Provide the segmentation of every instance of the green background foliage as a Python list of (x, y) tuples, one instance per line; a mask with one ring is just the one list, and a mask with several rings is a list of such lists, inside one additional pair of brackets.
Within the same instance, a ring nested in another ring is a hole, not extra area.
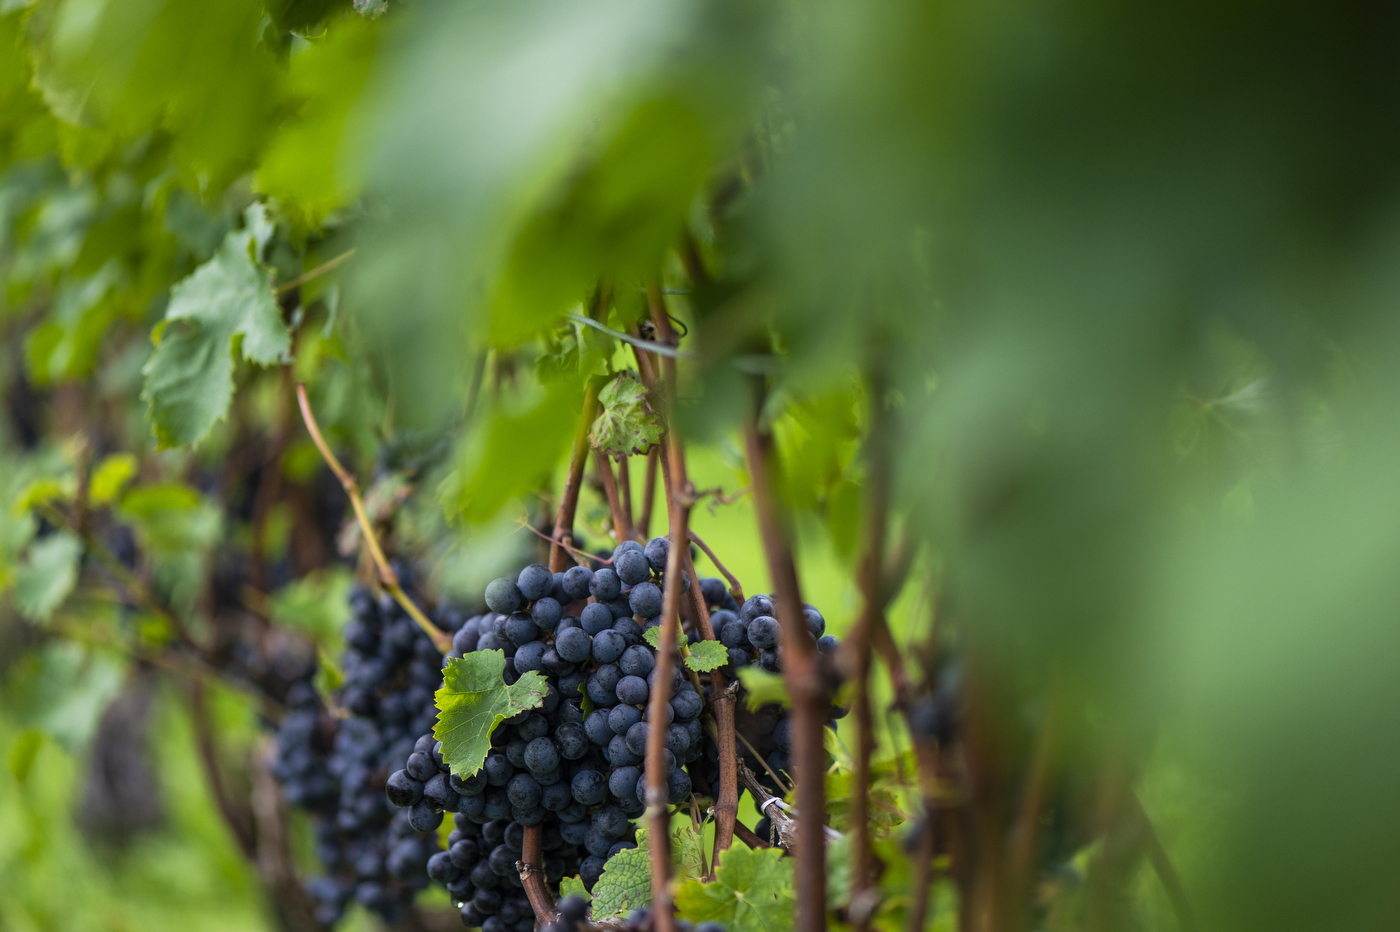
[[(0, 422), (1, 749), (11, 764), (0, 785), (0, 925), (8, 928), (273, 927), (274, 916), (203, 792), (173, 674), (153, 699), (165, 821), (116, 859), (78, 836), (72, 815), (100, 711), (175, 634), (161, 616), (127, 607), (88, 543), (56, 529), (45, 508), (85, 508), (114, 545), (131, 540), (146, 583), (202, 638), (218, 630), (206, 596), (231, 551), (277, 569), (234, 593), (319, 644), (324, 676), (332, 677), (348, 562), (305, 549), (320, 461), (296, 428), (289, 384), (304, 380), (324, 430), (376, 497), (395, 546), (418, 560), (432, 592), (471, 603), (498, 571), (536, 555), (532, 534), (557, 497), (586, 381), (633, 366), (625, 346), (570, 313), (625, 331), (642, 317), (648, 282), (687, 331), (677, 414), (697, 489), (747, 487), (739, 429), (761, 374), (784, 500), (793, 513), (804, 594), (842, 634), (860, 610), (853, 579), (868, 488), (864, 441), (875, 409), (892, 421), (895, 519), (918, 553), (890, 617), (908, 655), (932, 628), (974, 661), (1008, 746), (1028, 746), (1054, 689), (1066, 708), (1060, 764), (1067, 772), (1128, 771), (1209, 926), (1245, 930), (1370, 929), (1395, 925), (1400, 762), (1394, 567), (1400, 558), (1394, 254), (1400, 157), (1395, 16), (1377, 5), (830, 2), (801, 5), (702, 0), (394, 4), (373, 19), (340, 2), (13, 0), (0, 5)], [(753, 593), (770, 587), (749, 498), (698, 504), (692, 524)], [(287, 435), (287, 448), (259, 468), (301, 493), (259, 513), (230, 489), (254, 439)], [(1173, 928), (1162, 892), (1143, 870), (1110, 923), (1116, 928)], [(220, 726), (240, 753), (256, 743), (253, 700), (233, 691), (217, 699)], [(607, 504), (587, 488), (577, 527), (591, 545), (608, 546)], [(612, 451), (644, 413), (612, 405), (596, 440)], [(878, 757), (895, 762), (908, 743), (900, 724), (882, 721)], [(276, 299), (269, 286), (327, 268)]]

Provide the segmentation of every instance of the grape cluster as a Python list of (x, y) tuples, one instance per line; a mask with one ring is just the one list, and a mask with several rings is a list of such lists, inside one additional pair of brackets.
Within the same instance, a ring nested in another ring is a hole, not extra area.
[[(749, 666), (774, 674), (782, 672), (782, 629), (776, 617), (775, 597), (765, 594), (750, 596), (737, 610), (722, 608), (712, 614), (711, 620), (716, 636), (727, 649), (729, 661), (722, 671), (734, 678), (739, 669)], [(736, 729), (763, 758), (761, 762), (748, 747), (740, 747), (739, 751), (754, 774), (774, 795), (781, 796), (785, 793), (767, 771), (791, 774), (791, 743), (790, 720), (785, 709), (775, 704), (765, 705), (752, 712), (745, 703), (739, 703), (736, 712)], [(832, 654), (840, 644), (836, 636), (825, 634), (826, 620), (814, 606), (804, 602), (802, 612), (806, 627), (821, 654)], [(835, 721), (846, 714), (842, 708), (832, 707), (828, 725), (834, 729)]]
[[(315, 815), (315, 851), (326, 873), (308, 882), (319, 923), (329, 926), (339, 918), (352, 900), (393, 923), (419, 890), (427, 886), (426, 865), (440, 847), (431, 831), (421, 829), (387, 803), (384, 790), (386, 775), (414, 749), (417, 736), (433, 727), (433, 694), (442, 683), (441, 660), (430, 638), (387, 595), (377, 599), (362, 588), (355, 588), (349, 597), (352, 619), (344, 630), (346, 649), (341, 659), (345, 682), (334, 698), (346, 715), (338, 720), (327, 713), (309, 682), (298, 684), (288, 694), (289, 711), (280, 722), (273, 774), (282, 782), (288, 802)], [(461, 615), (448, 610), (439, 616), (438, 626), (452, 631)]]
[[(528, 904), (511, 890), (522, 885), (515, 868), (526, 826), (541, 825), (546, 883), (577, 873), (591, 890), (609, 857), (636, 844), (633, 820), (645, 811), (644, 755), (650, 727), (666, 729), (665, 762), (669, 801), (680, 804), (692, 795), (692, 779), (685, 767), (719, 758), (699, 721), (706, 699), (674, 664), (665, 722), (647, 721), (647, 704), (657, 676), (655, 651), (644, 640), (643, 631), (659, 623), (669, 541), (657, 537), (644, 546), (628, 541), (615, 549), (610, 566), (594, 571), (579, 565), (557, 574), (536, 563), (487, 585), (485, 597), (489, 612), (466, 621), (456, 633), (449, 658), (480, 650), (501, 650), (508, 659), (502, 675), (508, 684), (530, 670), (542, 673), (550, 687), (543, 706), (503, 722), (491, 735), (492, 749), (477, 774), (451, 774), (442, 762), (441, 749), (426, 733), (402, 768), (389, 778), (387, 792), (393, 804), (406, 808), (411, 824), (426, 832), (440, 823), (443, 811), (456, 814), (450, 848), (427, 861), (428, 875), (447, 886), (467, 925), (502, 932), (516, 925), (508, 904)], [(718, 580), (703, 580), (700, 587), (719, 604), (734, 604)]]

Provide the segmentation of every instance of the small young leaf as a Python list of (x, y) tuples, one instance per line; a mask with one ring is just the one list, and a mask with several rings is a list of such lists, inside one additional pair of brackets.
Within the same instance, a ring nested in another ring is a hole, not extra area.
[(451, 661), (444, 672), (444, 685), (436, 692), (436, 704), (439, 712), (434, 734), (443, 744), (443, 756), (453, 773), (465, 776), (477, 773), (489, 752), (491, 733), (502, 720), (542, 705), (548, 690), (546, 679), (536, 671), (527, 672), (510, 686), (502, 678), (505, 662), (502, 650), (476, 651)]
[(728, 653), (723, 644), (715, 640), (702, 640), (688, 647), (688, 654), (685, 658), (684, 663), (689, 669), (699, 672), (708, 672), (725, 665), (728, 661)]
[(47, 502), (56, 500), (63, 501), (70, 499), (74, 493), (74, 483), (71, 478), (40, 477), (32, 481), (21, 490), (12, 505), (12, 511), (16, 514), (21, 514)]
[(719, 922), (730, 932), (787, 932), (792, 929), (795, 906), (792, 860), (783, 857), (784, 852), (777, 848), (753, 850), (736, 846), (722, 853), (714, 883), (705, 883), (692, 879), (680, 886), (676, 894), (675, 901), (681, 915), (694, 924), (711, 921)]
[(587, 901), (591, 901), (591, 895), (587, 890), (579, 876), (569, 877), (565, 876), (560, 880), (560, 900), (572, 896), (579, 896)]
[(83, 546), (76, 536), (66, 532), (57, 532), (41, 539), (31, 545), (27, 561), (20, 567), (16, 576), (14, 597), (16, 606), (23, 615), (34, 621), (46, 620), (71, 592), (77, 580), (79, 560)]
[(654, 649), (659, 649), (661, 628), (657, 625), (643, 630), (643, 639)]
[(739, 679), (747, 694), (747, 702), (750, 709), (755, 711), (765, 704), (777, 703), (785, 707), (792, 705), (782, 676), (768, 672), (750, 664), (737, 670)]
[(137, 468), (137, 459), (129, 453), (111, 454), (103, 460), (94, 472), (90, 481), (89, 500), (93, 506), (104, 506), (113, 502), (127, 482), (135, 475)]
[(645, 453), (653, 444), (659, 442), (664, 432), (664, 421), (648, 407), (645, 386), (630, 370), (619, 373), (601, 389), (599, 396), (600, 410), (590, 432), (590, 442), (594, 448), (609, 454), (624, 455)]
[(252, 212), (248, 229), (228, 233), (217, 254), (172, 288), (166, 316), (153, 335), (157, 347), (144, 368), (145, 386), (141, 397), (148, 402), (148, 415), (161, 448), (198, 443), (227, 412), (233, 392), (233, 340), (242, 335), (242, 357), (263, 367), (286, 359), (290, 348), (290, 332), (281, 315), (272, 290), (273, 272), (259, 267), (250, 251), (263, 231)]
[(639, 836), (637, 849), (623, 849), (607, 861), (603, 873), (593, 889), (592, 919), (596, 924), (599, 920), (622, 916), (634, 909), (650, 905), (651, 897), (649, 855)]

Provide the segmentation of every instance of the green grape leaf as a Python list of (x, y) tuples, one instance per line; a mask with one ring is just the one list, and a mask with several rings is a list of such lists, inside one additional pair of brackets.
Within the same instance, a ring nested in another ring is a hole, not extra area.
[(660, 625), (656, 625), (643, 631), (643, 639), (654, 649), (659, 649), (661, 629)]
[(697, 672), (708, 672), (723, 666), (728, 662), (728, 652), (721, 642), (714, 640), (702, 640), (687, 647), (688, 653), (684, 660), (686, 667)]
[(591, 895), (587, 890), (579, 876), (561, 878), (559, 888), (560, 900), (572, 896), (579, 896), (587, 901), (591, 901)]
[(600, 390), (599, 397), (600, 409), (590, 431), (590, 443), (594, 448), (609, 454), (619, 455), (642, 454), (661, 439), (665, 429), (664, 421), (647, 405), (647, 390), (635, 374), (628, 370), (619, 373)]
[(262, 366), (289, 360), (290, 332), (283, 319), (272, 290), (272, 271), (259, 267), (251, 252), (265, 223), (255, 204), (244, 230), (229, 232), (216, 255), (172, 288), (165, 319), (153, 333), (156, 348), (143, 370), (145, 381), (142, 397), (148, 404), (148, 417), (161, 448), (192, 445), (204, 438), (216, 422), (226, 417), (233, 391), (233, 357), (235, 337), (241, 337), (242, 358)]
[(706, 884), (692, 878), (678, 888), (675, 899), (681, 917), (695, 924), (708, 921), (720, 922), (729, 932), (791, 932), (795, 907), (792, 860), (783, 857), (784, 852), (777, 848), (753, 850), (737, 846), (723, 852), (714, 882)]
[(503, 650), (474, 651), (461, 658), (452, 659), (444, 672), (444, 685), (436, 692), (436, 704), (439, 712), (434, 734), (443, 744), (443, 756), (453, 773), (465, 776), (477, 773), (489, 752), (491, 733), (501, 721), (542, 705), (548, 690), (547, 679), (535, 671), (526, 672), (513, 684), (507, 685), (502, 678), (505, 662)]
[(601, 876), (593, 889), (592, 918), (595, 923), (600, 920), (622, 916), (634, 909), (650, 905), (651, 895), (649, 854), (640, 834), (637, 848), (622, 850), (608, 860)]
[(46, 621), (75, 587), (78, 574), (78, 563), (83, 548), (78, 538), (67, 532), (58, 532), (40, 539), (31, 545), (26, 562), (20, 566), (16, 575), (14, 597), (15, 605), (24, 616), (35, 621)]
[(745, 690), (747, 702), (750, 709), (755, 711), (762, 706), (771, 703), (776, 703), (786, 707), (791, 705), (791, 700), (783, 679), (780, 675), (768, 672), (754, 666), (750, 665), (738, 668), (738, 677)]

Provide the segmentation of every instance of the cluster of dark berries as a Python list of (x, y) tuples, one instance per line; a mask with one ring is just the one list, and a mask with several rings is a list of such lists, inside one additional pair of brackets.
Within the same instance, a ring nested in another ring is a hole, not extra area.
[[(328, 714), (308, 681), (297, 685), (288, 694), (289, 710), (279, 725), (277, 758), (272, 767), (290, 804), (314, 815), (315, 852), (326, 874), (310, 881), (307, 888), (317, 902), (316, 919), (327, 927), (337, 921), (352, 900), (389, 922), (394, 922), (419, 890), (427, 886), (426, 864), (439, 847), (431, 831), (415, 827), (405, 814), (397, 813), (385, 798), (385, 778), (413, 749), (416, 737), (434, 724), (433, 695), (442, 682), (440, 657), (430, 638), (387, 595), (377, 599), (361, 587), (354, 589), (349, 597), (352, 619), (345, 630), (346, 649), (341, 659), (345, 682), (334, 698), (346, 715), (338, 719)], [(438, 625), (448, 631), (461, 616), (444, 611)]]
[[(468, 926), (483, 926), (502, 908), (494, 890), (521, 886), (515, 868), (524, 827), (541, 825), (546, 883), (553, 885), (576, 872), (591, 890), (609, 857), (636, 844), (633, 820), (645, 811), (644, 755), (650, 727), (666, 729), (665, 763), (669, 802), (684, 803), (693, 791), (688, 765), (706, 767), (706, 780), (717, 780), (718, 751), (705, 735), (699, 719), (707, 698), (685, 676), (677, 658), (669, 689), (671, 697), (662, 723), (647, 721), (647, 703), (656, 683), (656, 656), (642, 632), (659, 623), (668, 541), (657, 537), (645, 547), (629, 541), (616, 548), (610, 566), (594, 571), (578, 566), (557, 574), (536, 563), (486, 586), (487, 613), (467, 620), (456, 633), (449, 659), (474, 651), (501, 650), (507, 659), (503, 677), (508, 684), (530, 670), (543, 674), (550, 688), (543, 706), (501, 723), (491, 735), (492, 750), (477, 774), (451, 774), (443, 767), (439, 748), (427, 734), (387, 784), (390, 801), (407, 809), (410, 824), (426, 832), (439, 825), (443, 812), (454, 812), (459, 832), (501, 833), (490, 848), (465, 837), (427, 863), (428, 874), (448, 887)], [(718, 610), (733, 601), (718, 580), (704, 580), (700, 587)]]
[[(780, 673), (782, 669), (782, 633), (773, 595), (757, 594), (747, 599), (737, 611), (721, 610), (714, 613), (711, 620), (717, 636), (728, 650), (729, 662), (723, 670), (728, 676), (735, 676), (740, 668), (750, 666), (772, 673)], [(736, 713), (736, 729), (754, 750), (741, 746), (738, 750), (756, 776), (774, 795), (783, 796), (785, 792), (769, 774), (769, 770), (790, 774), (790, 721), (785, 710), (779, 705), (766, 705), (752, 712), (745, 703), (739, 703)], [(806, 627), (822, 654), (831, 654), (840, 645), (835, 635), (825, 634), (825, 619), (814, 606), (804, 603), (802, 612)], [(847, 713), (844, 709), (833, 707), (828, 725), (834, 729), (835, 721)], [(754, 751), (764, 758), (759, 760)]]

